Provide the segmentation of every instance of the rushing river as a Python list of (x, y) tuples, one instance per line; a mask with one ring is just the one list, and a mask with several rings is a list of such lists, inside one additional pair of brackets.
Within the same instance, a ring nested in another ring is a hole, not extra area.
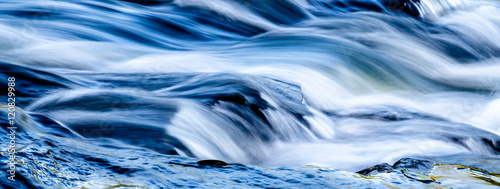
[[(183, 174), (159, 171), (142, 163), (180, 158), (214, 159), (260, 167), (304, 166), (309, 165), (355, 171), (383, 162), (393, 163), (402, 157), (418, 157), (454, 163), (470, 164), (494, 171), (499, 171), (498, 165), (487, 162), (500, 160), (500, 7), (499, 1), (477, 0), (199, 0), (30, 0), (0, 0), (0, 61), (2, 116), (1, 146), (3, 158), (8, 158), (6, 150), (9, 142), (7, 113), (8, 77), (15, 77), (17, 139), (18, 157), (26, 162), (37, 159), (42, 162), (59, 162), (64, 167), (63, 176), (42, 165), (17, 162), (17, 177), (27, 187), (56, 187), (56, 177), (68, 181), (59, 183), (59, 187), (80, 187), (91, 182), (86, 188), (98, 188), (111, 181), (102, 181), (103, 175), (128, 175), (133, 183), (141, 183), (140, 178), (154, 177), (157, 182), (144, 182), (156, 189), (169, 181), (169, 177), (160, 174)], [(2, 170), (2, 182), (7, 182), (8, 173)], [(135, 171), (124, 171), (124, 167), (132, 165)], [(19, 186), (5, 184), (5, 188)]]

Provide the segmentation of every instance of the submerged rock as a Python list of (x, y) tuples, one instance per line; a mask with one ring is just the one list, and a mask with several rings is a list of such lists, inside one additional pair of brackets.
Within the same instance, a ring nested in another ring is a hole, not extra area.
[(399, 160), (392, 166), (395, 170), (397, 170), (401, 171), (405, 170), (408, 172), (418, 173), (419, 174), (426, 175), (430, 174), (433, 168), (434, 168), (434, 164), (432, 162), (425, 160), (421, 160), (409, 158), (403, 158)]
[(366, 176), (370, 176), (375, 175), (381, 173), (389, 173), (393, 171), (398, 171), (411, 173), (415, 173), (423, 175), (427, 175), (431, 173), (432, 169), (434, 168), (434, 164), (431, 162), (426, 160), (422, 160), (409, 158), (403, 158), (395, 162), (393, 166), (390, 165), (386, 163), (378, 164), (368, 168), (361, 170), (355, 173), (361, 174)]
[(375, 175), (381, 173), (389, 173), (393, 171), (395, 171), (394, 170), (391, 165), (390, 165), (386, 163), (381, 163), (383, 164), (378, 164), (374, 166), (364, 169), (360, 171), (357, 172), (355, 172), (366, 176), (370, 176)]
[(407, 169), (403, 169), (400, 171), (404, 174), (403, 175), (409, 178), (414, 179), (421, 182), (426, 183), (436, 182), (435, 179), (434, 179), (430, 176), (409, 171)]
[(500, 174), (477, 168), (473, 167), (466, 166), (460, 165), (436, 164), (435, 167), (429, 177), (439, 182), (440, 186), (451, 186), (454, 188), (498, 188), (500, 185)]
[(204, 166), (221, 167), (227, 165), (229, 165), (225, 162), (220, 160), (201, 160), (197, 162), (198, 164), (199, 165)]
[(458, 165), (454, 165), (435, 163), (427, 160), (423, 160), (408, 158), (403, 158), (399, 160), (392, 166), (386, 163), (376, 165), (357, 172), (356, 173), (371, 177), (375, 175), (378, 177), (373, 177), (370, 179), (387, 177), (388, 175), (376, 175), (381, 173), (391, 173), (390, 175), (398, 175), (406, 177), (413, 182), (418, 181), (418, 182), (430, 185), (436, 188), (456, 187), (461, 188), (480, 188), (500, 186), (500, 174), (492, 172), (482, 169), (468, 166)]
[(214, 160), (208, 159), (210, 160), (200, 160), (196, 162), (196, 164), (189, 162), (191, 163), (181, 163), (173, 161), (171, 161), (167, 164), (180, 165), (186, 167), (190, 167), (203, 168), (204, 166), (215, 167), (221, 167), (229, 165), (240, 165), (238, 164), (229, 164), (223, 161), (219, 160)]
[(409, 158), (403, 158), (399, 160), (392, 166), (386, 163), (378, 164), (374, 166), (367, 168), (357, 172), (358, 173), (367, 176), (372, 176), (381, 173), (389, 173), (395, 171), (393, 170), (401, 171), (402, 174), (407, 177), (421, 182), (426, 183), (436, 182), (435, 179), (428, 175), (432, 172), (435, 165), (431, 162), (426, 160), (422, 160)]

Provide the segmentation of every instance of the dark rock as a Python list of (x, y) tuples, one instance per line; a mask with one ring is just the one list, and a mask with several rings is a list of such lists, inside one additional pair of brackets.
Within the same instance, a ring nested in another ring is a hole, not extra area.
[(429, 176), (429, 175), (434, 167), (434, 164), (431, 162), (426, 160), (422, 160), (407, 158), (403, 158), (398, 161), (392, 166), (386, 163), (378, 164), (374, 166), (367, 168), (357, 172), (358, 173), (366, 176), (370, 176), (375, 175), (381, 173), (388, 173), (392, 172), (396, 170), (401, 172), (405, 176), (409, 178), (414, 179), (421, 182), (426, 183), (437, 182), (433, 178)]
[(410, 172), (426, 175), (430, 174), (430, 173), (434, 167), (434, 164), (431, 162), (426, 160), (422, 160), (407, 158), (403, 158), (398, 161), (391, 167), (396, 170), (401, 171), (404, 169)]
[(391, 165), (390, 165), (386, 163), (381, 163), (383, 164), (378, 164), (374, 166), (367, 168), (357, 172), (359, 174), (365, 175), (366, 176), (370, 176), (375, 175), (381, 173), (389, 173), (393, 171), (394, 170)]
[(190, 164), (182, 163), (171, 161), (169, 162), (168, 163), (168, 164), (179, 165), (186, 167), (199, 167), (196, 165)]
[(197, 162), (198, 164), (202, 166), (204, 165), (204, 166), (221, 167), (227, 165), (229, 165), (225, 162), (220, 160), (201, 160)]

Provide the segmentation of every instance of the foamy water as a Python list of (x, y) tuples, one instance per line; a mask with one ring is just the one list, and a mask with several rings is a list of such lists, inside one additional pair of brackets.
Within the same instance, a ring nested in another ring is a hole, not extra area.
[[(0, 58), (5, 68), (12, 67), (5, 75), (18, 74), (19, 90), (26, 90), (19, 106), (29, 113), (45, 115), (85, 138), (98, 140), (115, 140), (131, 146), (153, 150), (160, 153), (267, 166), (316, 165), (353, 171), (382, 162), (393, 162), (402, 157), (441, 157), (461, 153), (499, 158), (500, 150), (500, 95), (500, 7), (496, 1), (424, 0), (417, 5), (420, 15), (415, 18), (383, 6), (381, 2), (373, 0), (362, 5), (354, 4), (345, 7), (328, 0), (247, 1), (217, 0), (177, 0), (153, 6), (145, 6), (123, 1), (3, 1), (0, 5)], [(30, 84), (22, 83), (22, 73), (40, 79)], [(46, 72), (25, 71), (25, 67)], [(83, 142), (79, 136), (74, 139)]]

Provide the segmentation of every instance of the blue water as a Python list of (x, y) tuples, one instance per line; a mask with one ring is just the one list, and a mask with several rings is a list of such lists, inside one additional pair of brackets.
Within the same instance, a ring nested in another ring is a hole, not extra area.
[[(8, 172), (0, 172), (3, 188), (134, 187), (165, 188), (191, 187), (220, 188), (244, 187), (301, 188), (386, 187), (385, 182), (401, 187), (426, 187), (423, 183), (404, 179), (402, 175), (376, 182), (361, 178), (352, 172), (380, 163), (393, 163), (402, 157), (416, 157), (444, 163), (468, 165), (499, 172), (500, 148), (500, 58), (500, 4), (495, 1), (427, 0), (419, 2), (382, 0), (173, 0), (144, 1), (130, 0), (42, 0), (34, 1), (0, 0), (0, 54), (1, 118), (0, 139), (3, 159), (8, 159), (7, 77), (16, 77), (17, 173), (15, 183), (7, 180)], [(231, 169), (196, 168), (168, 164), (172, 161), (189, 165), (201, 159), (216, 159), (239, 164)]]

